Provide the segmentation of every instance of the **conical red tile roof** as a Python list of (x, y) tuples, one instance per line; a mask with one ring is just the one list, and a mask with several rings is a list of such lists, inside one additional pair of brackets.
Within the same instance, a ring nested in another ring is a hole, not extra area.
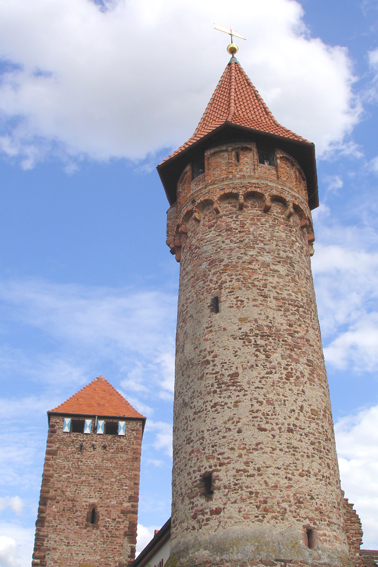
[(235, 57), (232, 57), (225, 70), (200, 121), (192, 137), (165, 160), (169, 160), (223, 124), (228, 123), (250, 128), (258, 131), (302, 142), (309, 142), (278, 123)]
[(315, 152), (315, 145), (279, 124), (266, 105), (235, 57), (232, 56), (192, 137), (162, 162), (158, 165), (157, 169), (171, 206), (177, 201), (177, 183), (186, 165), (194, 159), (201, 157), (208, 148), (231, 142), (246, 140), (273, 144), (296, 159), (301, 167), (306, 177), (309, 203), (311, 210), (319, 205)]
[(145, 419), (144, 416), (137, 412), (123, 397), (103, 376), (99, 376), (72, 396), (67, 400), (47, 413), (73, 414), (97, 416), (137, 418)]

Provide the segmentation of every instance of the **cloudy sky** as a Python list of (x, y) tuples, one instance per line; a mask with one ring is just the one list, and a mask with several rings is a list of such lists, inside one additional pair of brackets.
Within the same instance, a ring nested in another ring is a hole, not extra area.
[(0, 358), (1, 394), (0, 567), (28, 567), (30, 562), (47, 431), (46, 412), (100, 374), (105, 376), (148, 418), (142, 460), (139, 542), (140, 548), (170, 516), (171, 432), (174, 352), (178, 267), (165, 244), (165, 214), (168, 204), (154, 167), (192, 134), (228, 60), (226, 35), (213, 30), (213, 22), (236, 29), (248, 39), (240, 42), (239, 60), (279, 122), (316, 143), (321, 206), (314, 212), (316, 239), (313, 266), (321, 326), (331, 392), (343, 489), (363, 520), (364, 548), (378, 548), (378, 240), (377, 217), (378, 143), (378, 0), (207, 0), (93, 0), (0, 0)]

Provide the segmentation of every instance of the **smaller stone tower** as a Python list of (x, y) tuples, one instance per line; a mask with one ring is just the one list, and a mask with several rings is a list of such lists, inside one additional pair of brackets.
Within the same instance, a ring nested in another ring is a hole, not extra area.
[(124, 567), (134, 559), (136, 541), (141, 448), (145, 417), (140, 414), (118, 393), (104, 377), (100, 376), (56, 408), (48, 412), (49, 430), (36, 528), (35, 543), (32, 565), (51, 567)]

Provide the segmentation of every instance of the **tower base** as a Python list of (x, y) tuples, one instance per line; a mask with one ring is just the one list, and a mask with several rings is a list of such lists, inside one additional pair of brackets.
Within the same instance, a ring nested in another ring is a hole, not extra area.
[(252, 530), (239, 527), (227, 533), (214, 534), (205, 540), (196, 536), (182, 547), (172, 542), (170, 557), (164, 567), (284, 567), (288, 566), (297, 567), (353, 567), (354, 563), (350, 558), (348, 549), (342, 544), (333, 546), (325, 545), (318, 540), (314, 549), (309, 548), (305, 537), (288, 527), (275, 531), (263, 526), (257, 526)]

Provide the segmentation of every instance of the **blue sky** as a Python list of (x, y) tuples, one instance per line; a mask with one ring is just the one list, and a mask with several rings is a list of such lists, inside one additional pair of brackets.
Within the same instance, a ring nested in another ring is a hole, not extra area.
[(228, 60), (226, 35), (213, 30), (213, 22), (234, 28), (248, 39), (240, 42), (238, 59), (280, 123), (316, 143), (321, 206), (314, 213), (316, 239), (313, 269), (332, 400), (343, 489), (362, 518), (365, 548), (378, 548), (378, 254), (377, 205), (378, 157), (378, 4), (376, 0), (269, 0), (261, 1), (189, 0), (92, 1), (88, 0), (0, 0), (0, 358), (1, 394), (0, 567), (27, 567), (30, 563), (47, 431), (46, 412), (101, 373), (148, 419), (142, 452), (139, 547), (148, 541), (153, 529), (161, 526), (170, 515), (171, 433), (175, 326), (179, 267), (165, 245), (165, 215), (168, 203), (154, 167), (192, 134)]

